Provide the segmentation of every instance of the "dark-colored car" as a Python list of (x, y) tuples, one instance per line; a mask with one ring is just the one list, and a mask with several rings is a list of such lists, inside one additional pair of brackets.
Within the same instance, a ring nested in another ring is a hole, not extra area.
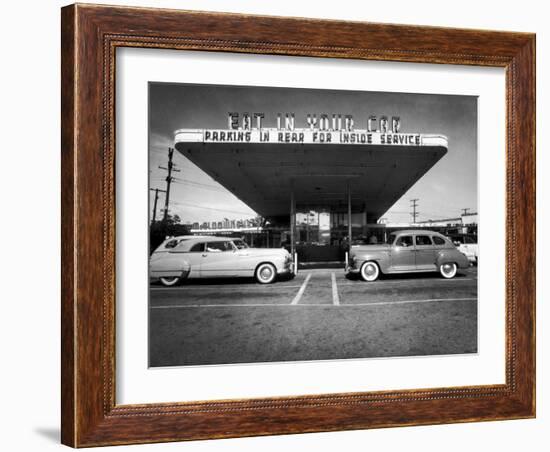
[(469, 267), (469, 262), (467, 257), (457, 249), (450, 239), (435, 231), (419, 230), (403, 230), (390, 234), (386, 243), (382, 244), (352, 246), (350, 251), (347, 272), (360, 274), (364, 281), (375, 281), (381, 273), (386, 274), (421, 272), (439, 272), (445, 279), (453, 278), (457, 273), (458, 269)]

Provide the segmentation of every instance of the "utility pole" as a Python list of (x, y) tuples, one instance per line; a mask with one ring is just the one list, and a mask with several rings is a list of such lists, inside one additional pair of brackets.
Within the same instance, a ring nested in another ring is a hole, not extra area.
[(416, 223), (417, 216), (419, 215), (419, 212), (417, 212), (418, 203), (416, 202), (420, 199), (416, 198), (410, 200), (411, 204), (412, 210), (413, 223)]
[(154, 205), (153, 210), (153, 214), (152, 223), (155, 223), (156, 221), (157, 205), (159, 195), (159, 192), (166, 193), (166, 192), (167, 191), (156, 188), (155, 189), (151, 188), (150, 187), (150, 191), (154, 191), (155, 192)]
[(167, 219), (169, 207), (170, 187), (172, 182), (174, 178), (172, 176), (172, 172), (179, 172), (180, 170), (176, 168), (173, 162), (173, 158), (174, 148), (168, 148), (168, 163), (167, 167), (159, 166), (160, 169), (168, 170), (168, 174), (166, 178), (166, 191), (164, 212), (163, 217), (163, 221), (166, 221)]
[(468, 215), (470, 210), (470, 208), (465, 208), (461, 209), (462, 211), (462, 216)]

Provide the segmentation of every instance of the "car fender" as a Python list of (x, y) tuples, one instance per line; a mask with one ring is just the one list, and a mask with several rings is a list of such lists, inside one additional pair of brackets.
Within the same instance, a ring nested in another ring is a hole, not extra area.
[(167, 253), (167, 254), (157, 259), (152, 260), (150, 263), (150, 272), (152, 277), (180, 277), (185, 278), (190, 273), (191, 269), (189, 262), (181, 257), (180, 253)]
[(276, 266), (279, 266), (283, 264), (285, 260), (285, 256), (284, 255), (274, 254), (265, 253), (265, 254), (253, 256), (255, 264), (255, 267), (261, 263), (270, 263)]
[(465, 268), (469, 266), (469, 262), (466, 256), (456, 249), (443, 249), (438, 252), (436, 259), (436, 264), (438, 268), (442, 265), (448, 263), (456, 263), (459, 268)]
[(277, 271), (280, 271), (284, 267), (285, 257), (282, 253), (265, 252), (261, 253), (253, 253), (247, 254), (247, 250), (242, 250), (237, 253), (238, 264), (243, 268), (241, 269), (251, 273), (249, 274), (254, 275), (256, 268), (263, 263), (269, 263), (275, 266)]
[(358, 268), (360, 268), (364, 262), (373, 261), (377, 263), (382, 273), (386, 273), (389, 268), (390, 264), (389, 253), (384, 251), (376, 251), (373, 252), (362, 254), (355, 257), (358, 262)]

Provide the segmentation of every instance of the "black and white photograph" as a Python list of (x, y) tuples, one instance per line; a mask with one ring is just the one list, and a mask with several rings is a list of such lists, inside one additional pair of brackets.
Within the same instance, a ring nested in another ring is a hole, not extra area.
[(148, 342), (149, 367), (191, 366), (474, 354), (478, 352), (478, 97), (462, 95), (148, 82), (149, 117), (149, 309)]

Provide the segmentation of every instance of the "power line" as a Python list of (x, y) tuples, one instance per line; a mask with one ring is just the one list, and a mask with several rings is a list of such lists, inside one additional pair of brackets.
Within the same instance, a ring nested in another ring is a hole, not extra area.
[(165, 149), (164, 146), (162, 147), (150, 147), (149, 150), (150, 151), (156, 152), (164, 154), (165, 151), (163, 150)]
[(180, 205), (186, 207), (193, 207), (208, 210), (212, 210), (224, 212), (234, 213), (242, 215), (253, 215), (253, 214), (249, 212), (237, 211), (233, 210), (216, 208), (212, 207), (208, 207), (200, 205), (189, 203), (178, 202), (174, 202), (171, 204)]
[(173, 177), (174, 181), (173, 182), (177, 184), (194, 186), (221, 192), (225, 192), (228, 191), (218, 186), (203, 183), (195, 181), (181, 179), (176, 177)]

